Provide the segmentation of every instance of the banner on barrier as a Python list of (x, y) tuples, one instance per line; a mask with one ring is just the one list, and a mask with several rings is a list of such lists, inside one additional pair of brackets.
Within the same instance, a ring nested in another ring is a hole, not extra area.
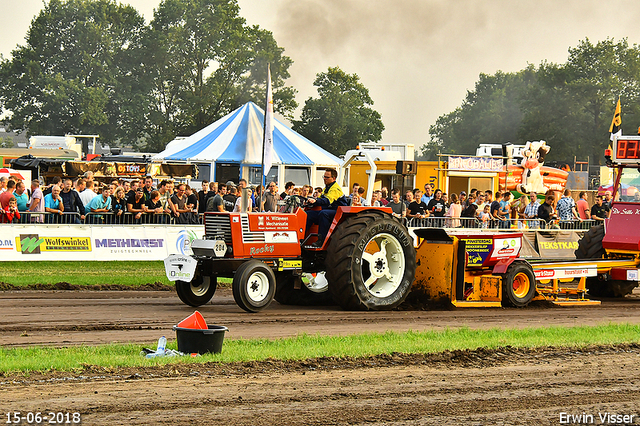
[(577, 232), (570, 231), (552, 232), (537, 231), (536, 236), (538, 251), (540, 258), (545, 259), (575, 258), (575, 250), (577, 250), (578, 246), (579, 237)]
[(162, 260), (170, 254), (192, 255), (191, 243), (203, 230), (202, 225), (164, 226), (134, 226), (118, 227), (94, 225), (90, 226), (59, 226), (51, 227), (27, 225), (14, 225), (2, 228), (2, 235), (0, 239), (0, 250), (3, 260), (12, 261), (35, 261), (58, 260), (62, 261), (95, 260), (103, 261), (114, 260)]

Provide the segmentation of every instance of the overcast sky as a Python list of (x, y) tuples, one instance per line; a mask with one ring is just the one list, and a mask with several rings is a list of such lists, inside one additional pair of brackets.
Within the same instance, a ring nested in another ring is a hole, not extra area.
[[(638, 20), (640, 16), (640, 2), (627, 0), (371, 0), (239, 0), (242, 15), (248, 22), (272, 31), (278, 43), (294, 61), (288, 83), (299, 91), (297, 100), (302, 106), (308, 97), (317, 95), (313, 83), (316, 74), (332, 66), (339, 66), (348, 73), (358, 74), (374, 100), (374, 108), (380, 112), (386, 129), (382, 135), (385, 143), (411, 143), (417, 147), (428, 141), (428, 128), (441, 115), (451, 111), (460, 105), (467, 91), (472, 89), (480, 73), (492, 74), (499, 70), (509, 72), (521, 70), (529, 63), (537, 65), (544, 60), (561, 63), (567, 60), (567, 49), (587, 37), (593, 42), (612, 37), (617, 40), (627, 36), (630, 44), (640, 43)], [(23, 43), (31, 20), (42, 8), (43, 0), (0, 0), (3, 22), (0, 32), (0, 51), (6, 59), (15, 46)], [(149, 21), (160, 0), (126, 0)]]

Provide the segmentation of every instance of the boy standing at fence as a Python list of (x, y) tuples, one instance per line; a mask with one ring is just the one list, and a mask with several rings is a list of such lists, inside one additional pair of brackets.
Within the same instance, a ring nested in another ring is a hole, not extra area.
[(17, 205), (17, 199), (13, 196), (9, 198), (7, 205), (4, 209), (0, 209), (0, 223), (18, 223), (20, 219), (20, 214)]

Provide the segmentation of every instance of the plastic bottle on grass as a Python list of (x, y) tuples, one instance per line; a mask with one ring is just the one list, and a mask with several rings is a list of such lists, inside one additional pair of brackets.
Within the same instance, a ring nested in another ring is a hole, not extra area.
[(165, 336), (161, 336), (163, 337), (159, 338), (157, 347), (156, 352), (157, 353), (164, 353), (166, 349), (166, 346), (167, 340)]
[(167, 340), (165, 336), (162, 336), (158, 341), (158, 343), (157, 348), (155, 352), (146, 354), (145, 357), (151, 359), (149, 358), (161, 357), (165, 356), (166, 350), (166, 346)]

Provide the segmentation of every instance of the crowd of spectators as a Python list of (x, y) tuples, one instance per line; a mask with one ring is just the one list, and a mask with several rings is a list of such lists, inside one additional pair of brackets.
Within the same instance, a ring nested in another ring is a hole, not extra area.
[[(265, 191), (262, 185), (248, 187), (245, 179), (240, 179), (237, 186), (232, 180), (223, 185), (215, 182), (202, 181), (202, 188), (197, 195), (200, 206), (200, 212), (211, 211), (245, 212), (256, 211), (265, 211), (269, 212), (284, 211), (287, 204), (296, 200), (297, 206), (308, 197), (317, 196), (322, 192), (322, 187), (314, 188), (308, 184), (297, 188), (293, 182), (286, 182), (284, 191), (279, 193), (278, 185), (274, 182), (267, 183)], [(247, 202), (245, 206), (242, 205), (242, 193), (244, 189), (247, 193)]]
[(571, 191), (567, 189), (559, 199), (552, 190), (540, 198), (537, 193), (524, 194), (517, 198), (510, 192), (472, 189), (468, 194), (464, 192), (448, 194), (430, 184), (424, 184), (424, 191), (419, 188), (407, 190), (402, 195), (398, 189), (391, 190), (391, 196), (387, 196), (387, 188), (375, 191), (370, 201), (364, 197), (365, 189), (356, 183), (353, 187), (350, 195), (351, 205), (374, 206), (388, 206), (392, 208), (394, 216), (407, 219), (410, 226), (449, 227), (473, 227), (507, 229), (514, 228), (549, 228), (553, 227), (568, 228), (578, 228), (580, 222), (590, 225), (595, 221), (602, 221), (610, 216), (611, 193), (596, 197), (596, 203), (590, 210), (586, 198), (586, 191), (580, 192), (580, 198), (577, 204), (571, 196)]
[[(293, 182), (287, 182), (282, 193), (274, 181), (265, 186), (248, 187), (246, 180), (222, 183), (203, 181), (201, 190), (196, 191), (188, 185), (167, 180), (160, 181), (156, 189), (152, 178), (125, 180), (115, 179), (106, 184), (94, 180), (92, 172), (88, 172), (77, 180), (55, 177), (47, 187), (41, 188), (39, 179), (33, 180), (28, 189), (25, 182), (15, 178), (0, 178), (0, 223), (169, 223), (198, 223), (198, 215), (208, 211), (246, 212), (251, 211), (281, 211), (308, 197), (318, 197), (324, 188), (305, 185), (297, 188)], [(347, 199), (351, 206), (388, 206), (397, 219), (412, 221), (416, 226), (508, 228), (515, 227), (535, 228), (557, 226), (567, 229), (582, 221), (604, 221), (611, 213), (611, 192), (607, 191), (604, 196), (597, 195), (595, 204), (589, 208), (585, 191), (580, 192), (577, 204), (567, 188), (559, 199), (551, 192), (545, 194), (541, 201), (535, 192), (514, 199), (511, 192), (495, 192), (472, 189), (469, 193), (447, 194), (430, 184), (402, 193), (396, 188), (389, 192), (386, 187), (373, 191), (372, 199), (366, 199), (366, 189), (355, 182)], [(247, 202), (243, 204), (243, 189), (247, 194)]]
[(416, 220), (429, 219), (427, 225), (439, 227), (474, 227), (508, 229), (513, 228), (538, 228), (543, 227), (576, 228), (578, 223), (587, 220), (590, 225), (594, 221), (601, 221), (609, 217), (611, 204), (611, 195), (609, 191), (603, 196), (596, 197), (596, 203), (590, 210), (587, 203), (585, 191), (580, 192), (580, 199), (577, 204), (571, 196), (571, 191), (566, 189), (558, 200), (555, 192), (550, 191), (542, 196), (542, 203), (537, 193), (524, 194), (517, 198), (509, 191), (494, 193), (490, 190), (482, 191), (473, 188), (468, 195), (465, 190), (449, 196), (438, 189), (434, 189), (427, 183), (424, 192), (418, 188), (405, 192), (404, 201), (407, 205), (407, 217)]
[(162, 180), (156, 189), (153, 185), (153, 178), (148, 176), (141, 180), (131, 180), (113, 179), (107, 184), (96, 181), (90, 171), (81, 177), (76, 179), (54, 177), (49, 185), (43, 188), (37, 178), (32, 181), (28, 190), (25, 186), (25, 182), (12, 177), (0, 181), (0, 222), (6, 223), (167, 223), (171, 220), (175, 223), (198, 223), (198, 197), (188, 185), (183, 183), (176, 184), (171, 180)]

